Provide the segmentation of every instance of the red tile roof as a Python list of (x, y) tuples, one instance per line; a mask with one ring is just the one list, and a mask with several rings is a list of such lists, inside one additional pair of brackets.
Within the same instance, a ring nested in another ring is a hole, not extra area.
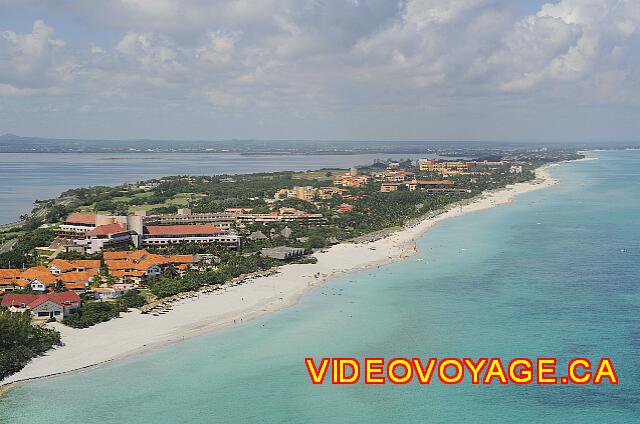
[(168, 261), (168, 262), (175, 263), (193, 263), (194, 261), (194, 256), (192, 255), (173, 255), (166, 257)]
[(61, 259), (54, 259), (53, 261), (49, 263), (49, 267), (54, 266), (60, 270), (61, 271), (69, 271), (74, 269), (74, 267), (69, 261)]
[(93, 236), (103, 236), (115, 234), (125, 233), (126, 231), (121, 225), (116, 223), (111, 223), (113, 224), (108, 224), (99, 226), (93, 229), (86, 234), (90, 237)]
[(12, 279), (16, 278), (20, 275), (22, 271), (18, 269), (0, 269), (0, 279)]
[(33, 301), (35, 297), (40, 295), (26, 294), (8, 294), (3, 297), (1, 304), (2, 307), (17, 306), (23, 304), (27, 305)]
[(83, 283), (65, 283), (64, 285), (65, 289), (70, 290), (81, 290), (86, 289), (86, 285)]
[(164, 236), (162, 235), (171, 236), (204, 235), (219, 234), (223, 232), (218, 227), (211, 225), (174, 225), (170, 226), (145, 226), (147, 234), (154, 236)]
[(88, 271), (74, 271), (63, 273), (57, 278), (64, 283), (88, 283), (89, 279), (97, 274), (97, 270), (92, 270)]
[(145, 249), (133, 251), (115, 252), (104, 252), (103, 255), (104, 260), (112, 260), (125, 259), (138, 260), (145, 256), (151, 254)]
[(75, 268), (96, 269), (100, 269), (101, 265), (101, 261), (99, 260), (71, 260), (69, 261)]
[(73, 214), (69, 215), (65, 221), (67, 223), (79, 224), (92, 225), (96, 224), (96, 214), (73, 213)]
[(70, 271), (74, 270), (78, 268), (93, 269), (99, 269), (101, 265), (101, 260), (73, 260), (55, 259), (50, 262), (48, 267), (54, 266), (63, 272)]
[(78, 306), (80, 302), (80, 298), (76, 292), (61, 292), (59, 293), (52, 293), (35, 295), (33, 294), (8, 294), (3, 297), (1, 305), (4, 307), (17, 306), (24, 304), (30, 309), (32, 309), (47, 301), (51, 301), (60, 305), (67, 306)]
[(150, 267), (155, 265), (176, 264), (192, 264), (195, 260), (193, 255), (172, 255), (168, 256), (153, 254), (147, 254), (137, 260), (130, 257), (125, 259), (117, 259), (105, 260), (105, 263), (111, 274), (115, 275), (114, 271), (119, 270), (121, 271), (127, 269), (147, 271)]
[(105, 264), (106, 266), (109, 270), (120, 269), (127, 269), (134, 268), (136, 262), (124, 259), (116, 259), (112, 260), (105, 260)]
[(36, 279), (45, 284), (55, 284), (56, 278), (46, 267), (42, 266), (38, 266), (27, 269), (21, 273), (20, 278), (24, 280), (32, 281)]

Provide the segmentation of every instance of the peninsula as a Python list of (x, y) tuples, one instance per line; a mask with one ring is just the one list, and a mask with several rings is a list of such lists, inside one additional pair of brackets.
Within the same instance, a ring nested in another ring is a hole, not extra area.
[(583, 157), (572, 151), (533, 152), (490, 160), (444, 161), (382, 161), (348, 170), (326, 169), (316, 171), (207, 177), (171, 177), (116, 187), (93, 187), (68, 191), (56, 199), (39, 202), (34, 213), (19, 229), (11, 228), (0, 234), (3, 243), (12, 242), (11, 249), (0, 254), (0, 286), (4, 311), (0, 318), (10, 323), (17, 317), (31, 316), (34, 326), (47, 331), (50, 347), (57, 346), (30, 362), (28, 357), (16, 358), (2, 351), (4, 384), (86, 368), (218, 328), (242, 324), (250, 319), (292, 304), (311, 288), (338, 274), (409, 258), (415, 247), (415, 238), (443, 219), (509, 202), (517, 194), (554, 184), (544, 165)]

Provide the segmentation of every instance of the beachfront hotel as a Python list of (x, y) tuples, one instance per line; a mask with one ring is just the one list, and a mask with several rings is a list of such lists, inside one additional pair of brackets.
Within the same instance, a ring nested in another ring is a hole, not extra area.
[(323, 224), (326, 220), (322, 214), (318, 213), (308, 213), (292, 208), (281, 208), (277, 211), (268, 213), (256, 214), (242, 214), (237, 216), (237, 221), (240, 223), (246, 223), (250, 222), (261, 223), (296, 222), (303, 224)]
[(57, 230), (58, 240), (53, 243), (69, 251), (78, 251), (89, 254), (97, 253), (107, 249), (122, 249), (131, 244), (136, 247), (163, 247), (186, 243), (209, 244), (216, 243), (238, 249), (241, 243), (241, 237), (230, 232), (233, 226), (238, 220), (238, 214), (223, 213), (209, 214), (191, 214), (189, 209), (181, 209), (178, 214), (146, 216), (142, 213), (125, 216), (108, 216), (97, 214), (71, 214)]
[(402, 183), (394, 182), (386, 182), (381, 184), (380, 192), (385, 193), (390, 193), (405, 189), (411, 191), (419, 190), (431, 194), (440, 194), (463, 193), (468, 190), (455, 187), (455, 182), (450, 180), (412, 180), (410, 181), (406, 181)]
[(206, 244), (211, 244), (215, 243), (234, 248), (240, 248), (241, 236), (234, 234), (228, 234), (216, 226), (204, 224), (206, 225), (179, 225), (157, 226), (145, 226), (143, 235), (141, 239), (140, 246), (145, 247), (154, 247), (158, 248), (187, 243)]
[(436, 160), (422, 159), (418, 160), (419, 171), (436, 172), (441, 172), (445, 170), (468, 171), (471, 167), (471, 162), (463, 162), (459, 161), (447, 162), (440, 162)]
[(148, 277), (157, 277), (162, 275), (168, 269), (173, 268), (176, 274), (181, 275), (188, 270), (196, 267), (200, 260), (199, 255), (167, 255), (153, 254), (143, 248), (142, 250), (118, 252), (105, 252), (103, 255), (104, 262), (109, 274), (117, 278), (120, 283), (130, 283), (139, 284), (145, 282)]
[(273, 197), (278, 200), (289, 199), (296, 199), (308, 201), (312, 201), (316, 195), (317, 189), (311, 186), (302, 187), (296, 186), (292, 189), (285, 188), (277, 191)]
[(349, 173), (339, 176), (334, 179), (334, 185), (342, 187), (351, 187), (355, 188), (362, 187), (369, 184), (371, 181), (371, 177), (367, 175), (353, 175), (353, 173)]
[(6, 294), (2, 299), (1, 306), (13, 313), (30, 313), (34, 319), (39, 320), (61, 319), (71, 314), (79, 313), (81, 305), (81, 300), (77, 293), (71, 292), (63, 292), (59, 293), (35, 294)]
[(393, 167), (388, 167), (384, 172), (375, 174), (374, 177), (375, 181), (388, 183), (401, 182), (414, 178), (415, 174), (411, 172), (403, 170)]
[(89, 285), (100, 270), (101, 264), (101, 260), (71, 260), (55, 259), (46, 266), (41, 265), (28, 268), (22, 270), (18, 269), (0, 269), (0, 290), (8, 291), (13, 290), (31, 290), (35, 292), (46, 292), (52, 290), (57, 286), (70, 291), (74, 291), (80, 293), (86, 291)]
[[(46, 293), (55, 290), (62, 289), (80, 294), (88, 291), (91, 285), (98, 284), (96, 280), (99, 276), (103, 261), (99, 260), (75, 260), (55, 259), (46, 266), (41, 265), (24, 269), (0, 269), (0, 292), (6, 292), (14, 290), (30, 290), (34, 292)], [(104, 265), (109, 275), (115, 277), (119, 283), (133, 283), (137, 284), (144, 283), (148, 277), (159, 276), (163, 275), (168, 268), (172, 267), (177, 275), (181, 275), (188, 270), (196, 268), (201, 258), (197, 255), (169, 255), (153, 254), (146, 250), (103, 252)], [(123, 286), (117, 289), (121, 291), (128, 289)]]

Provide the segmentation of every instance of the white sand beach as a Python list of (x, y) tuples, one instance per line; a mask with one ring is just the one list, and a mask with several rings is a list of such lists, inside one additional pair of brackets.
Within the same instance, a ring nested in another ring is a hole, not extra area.
[(531, 182), (518, 184), (493, 192), (485, 194), (464, 205), (453, 206), (446, 212), (434, 218), (425, 220), (413, 227), (398, 232), (386, 238), (365, 244), (340, 244), (315, 254), (318, 260), (316, 264), (292, 264), (281, 267), (278, 273), (196, 298), (182, 300), (173, 304), (173, 310), (163, 315), (155, 316), (134, 311), (124, 314), (120, 318), (85, 329), (73, 329), (57, 323), (51, 324), (61, 333), (64, 346), (54, 349), (32, 361), (21, 371), (0, 382), (4, 384), (68, 372), (111, 361), (169, 343), (176, 342), (205, 332), (245, 323), (253, 318), (293, 305), (312, 288), (337, 275), (398, 260), (412, 253), (413, 240), (442, 220), (508, 203), (517, 195), (546, 187), (558, 183), (547, 173), (547, 166), (536, 170), (537, 179)]

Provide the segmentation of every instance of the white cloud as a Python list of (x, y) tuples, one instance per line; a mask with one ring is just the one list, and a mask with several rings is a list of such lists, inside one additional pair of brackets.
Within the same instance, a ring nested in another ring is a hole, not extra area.
[(10, 30), (0, 32), (0, 83), (11, 85), (18, 89), (44, 86), (56, 76), (62, 58), (55, 55), (64, 45), (63, 41), (52, 38), (53, 28), (49, 27), (42, 20), (38, 20), (33, 23), (32, 33), (20, 34)]
[[(31, 32), (22, 33), (10, 28), (0, 34), (0, 96), (62, 96), (86, 115), (105, 109), (138, 108), (141, 115), (155, 108), (183, 106), (184, 111), (219, 114), (228, 109), (255, 122), (276, 122), (288, 115), (302, 118), (381, 114), (426, 114), (477, 107), (489, 113), (510, 104), (543, 104), (549, 100), (566, 106), (611, 104), (636, 107), (640, 96), (640, 2), (629, 0), (561, 0), (542, 5), (537, 12), (524, 17), (506, 0), (372, 0), (368, 2), (328, 0), (106, 0), (98, 2), (64, 0), (65, 10), (89, 27), (120, 34), (116, 42), (91, 39), (85, 46), (56, 39), (52, 26), (36, 19)], [(38, 2), (31, 3), (45, 14), (47, 9)], [(45, 2), (54, 8), (59, 3)]]

